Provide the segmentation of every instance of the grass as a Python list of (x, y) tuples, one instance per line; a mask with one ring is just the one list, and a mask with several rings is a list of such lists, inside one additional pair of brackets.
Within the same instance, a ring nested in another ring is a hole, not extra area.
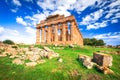
[[(106, 75), (104, 74), (99, 72), (94, 68), (90, 70), (86, 69), (82, 64), (81, 62), (78, 62), (77, 58), (79, 54), (82, 54), (90, 56), (94, 55), (92, 54), (93, 52), (101, 50), (114, 51), (118, 50), (119, 49), (105, 48), (98, 48), (87, 46), (86, 46), (82, 48), (78, 47), (73, 48), (69, 48), (67, 45), (64, 49), (55, 49), (59, 47), (50, 46), (50, 45), (48, 46), (56, 52), (59, 53), (63, 60), (63, 62), (61, 63), (57, 61), (57, 58), (52, 58), (54, 59), (48, 60), (46, 58), (46, 62), (42, 64), (40, 64), (34, 67), (27, 67), (23, 65), (18, 65), (12, 64), (12, 60), (7, 57), (0, 57), (0, 80), (120, 80), (120, 62), (120, 55), (110, 55), (113, 56), (113, 66), (111, 68), (114, 72), (115, 73), (110, 75)], [(42, 46), (38, 46), (38, 44), (36, 47), (42, 48)], [(29, 47), (25, 45), (23, 46), (20, 47)], [(60, 47), (62, 47), (61, 45)]]

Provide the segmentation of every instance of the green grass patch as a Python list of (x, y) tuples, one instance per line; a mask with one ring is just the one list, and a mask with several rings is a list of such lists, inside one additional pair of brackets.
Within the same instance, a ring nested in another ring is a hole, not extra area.
[[(115, 73), (110, 75), (106, 75), (104, 74), (99, 72), (94, 68), (90, 70), (86, 69), (82, 64), (82, 63), (77, 60), (79, 54), (83, 54), (85, 55), (92, 56), (94, 52), (102, 50), (109, 51), (116, 51), (120, 49), (104, 48), (99, 48), (87, 46), (83, 47), (78, 47), (78, 46), (73, 48), (69, 48), (69, 46), (65, 46), (64, 49), (60, 49), (64, 46), (60, 46), (56, 47), (52, 45), (50, 45), (48, 46), (56, 52), (60, 54), (60, 56), (63, 60), (63, 62), (61, 63), (57, 61), (57, 58), (54, 58), (50, 60), (46, 59), (46, 62), (42, 64), (38, 64), (37, 66), (33, 67), (27, 67), (23, 65), (18, 65), (12, 64), (12, 59), (10, 59), (7, 57), (0, 57), (0, 80), (120, 80), (120, 62), (120, 55), (111, 55), (113, 58), (113, 66), (111, 68), (114, 72)], [(43, 46), (36, 45), (35, 47), (43, 48)], [(30, 45), (23, 45), (19, 47), (27, 47)], [(28, 62), (30, 61), (25, 61)], [(61, 48), (58, 48), (59, 47)]]

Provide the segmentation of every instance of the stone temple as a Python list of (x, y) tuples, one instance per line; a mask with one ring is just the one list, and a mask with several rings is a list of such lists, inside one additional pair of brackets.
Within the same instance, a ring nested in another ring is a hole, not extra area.
[(46, 20), (42, 20), (38, 25), (37, 23), (36, 32), (36, 44), (46, 45), (46, 44), (61, 45), (67, 45), (76, 44), (82, 46), (83, 46), (83, 40), (81, 32), (80, 32), (78, 27), (77, 24), (77, 23), (74, 16), (63, 17), (65, 16), (63, 15), (55, 14), (57, 15), (51, 15), (46, 18)]

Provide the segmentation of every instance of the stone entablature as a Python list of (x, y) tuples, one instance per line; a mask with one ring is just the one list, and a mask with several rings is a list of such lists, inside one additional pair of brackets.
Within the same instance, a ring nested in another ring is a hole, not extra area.
[(52, 15), (47, 17), (46, 20), (42, 20), (38, 25), (37, 23), (36, 32), (36, 44), (57, 44), (57, 45), (61, 44), (65, 45), (68, 44), (74, 44), (83, 45), (83, 40), (82, 35), (79, 30), (74, 16), (72, 16), (64, 17), (64, 15), (60, 15), (56, 14), (58, 15)]

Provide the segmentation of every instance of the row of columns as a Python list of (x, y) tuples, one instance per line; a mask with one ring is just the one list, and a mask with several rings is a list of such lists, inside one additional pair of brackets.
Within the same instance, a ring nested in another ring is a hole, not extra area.
[[(47, 29), (46, 26), (42, 27), (37, 27), (36, 30), (37, 28), (36, 33), (36, 44), (40, 44), (40, 35), (41, 37), (41, 43), (48, 43), (48, 44), (52, 42), (57, 42), (58, 40), (58, 36), (59, 38), (58, 33), (59, 28), (61, 31), (60, 35), (62, 39), (63, 42), (67, 41), (67, 39), (66, 39), (68, 35), (67, 35), (66, 31), (68, 31), (68, 27), (67, 22), (63, 23), (62, 22), (62, 26), (58, 26), (56, 23), (53, 27), (52, 25), (48, 26), (47, 25)], [(70, 39), (69, 40), (73, 40), (73, 36), (74, 32), (73, 34), (74, 30), (74, 22), (71, 22), (71, 24), (70, 28), (71, 26), (70, 31), (70, 35), (69, 33)], [(41, 29), (41, 34), (40, 32)]]

